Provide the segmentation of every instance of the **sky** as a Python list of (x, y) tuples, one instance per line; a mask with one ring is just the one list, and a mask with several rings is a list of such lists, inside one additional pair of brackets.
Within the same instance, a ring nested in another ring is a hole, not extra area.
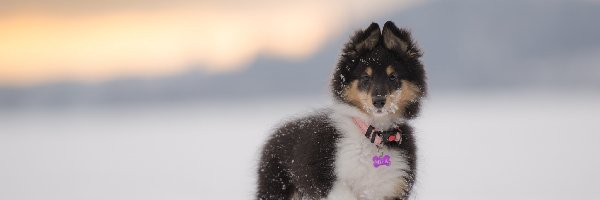
[(241, 69), (259, 55), (269, 55), (292, 60), (305, 58), (313, 54), (328, 40), (336, 36), (353, 21), (371, 17), (375, 13), (385, 13), (416, 5), (418, 1), (377, 0), (373, 1), (345, 0), (325, 1), (285, 1), (263, 0), (249, 2), (233, 0), (221, 1), (159, 1), (153, 0), (115, 1), (85, 0), (81, 1), (67, 0), (33, 1), (0, 0), (0, 31), (0, 81), (0, 85), (27, 85), (64, 80), (87, 81), (102, 81), (123, 76), (162, 76), (183, 71), (194, 65), (209, 73), (225, 73)]

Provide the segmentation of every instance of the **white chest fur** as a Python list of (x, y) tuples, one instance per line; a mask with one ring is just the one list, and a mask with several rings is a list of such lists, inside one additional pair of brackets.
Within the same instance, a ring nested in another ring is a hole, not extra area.
[(382, 149), (384, 155), (389, 155), (391, 158), (391, 166), (384, 166), (374, 167), (372, 158), (381, 154), (375, 145), (369, 142), (354, 124), (348, 115), (334, 113), (331, 117), (338, 129), (342, 132), (342, 136), (337, 145), (337, 149), (335, 163), (336, 180), (330, 193), (326, 199), (371, 199), (375, 200), (401, 196), (406, 185), (405, 177), (407, 177), (406, 171), (410, 170), (403, 153), (399, 150), (393, 150), (386, 148)]

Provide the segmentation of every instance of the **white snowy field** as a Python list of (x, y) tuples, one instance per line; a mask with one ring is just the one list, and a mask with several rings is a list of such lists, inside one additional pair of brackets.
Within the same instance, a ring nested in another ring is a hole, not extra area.
[[(242, 100), (219, 103), (154, 106), (70, 109), (66, 110), (36, 109), (13, 111), (0, 111), (0, 199), (12, 200), (43, 199), (72, 200), (193, 199), (252, 199), (259, 149), (269, 130), (282, 120), (328, 104), (327, 98), (304, 99), (296, 98), (265, 101), (250, 101)], [(466, 200), (521, 199), (600, 199), (600, 94), (572, 93), (565, 92), (534, 94), (504, 92), (493, 94), (434, 94), (425, 101), (421, 117), (414, 122), (418, 137), (419, 155), (419, 175), (414, 197), (419, 200), (454, 199)]]

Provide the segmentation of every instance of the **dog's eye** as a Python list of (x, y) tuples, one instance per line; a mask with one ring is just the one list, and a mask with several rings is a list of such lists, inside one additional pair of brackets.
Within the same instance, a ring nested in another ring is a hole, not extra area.
[(360, 77), (360, 81), (364, 83), (365, 82), (366, 82), (370, 81), (371, 77), (367, 75), (363, 75)]
[(389, 80), (392, 81), (396, 81), (398, 78), (397, 74), (392, 74), (389, 76)]

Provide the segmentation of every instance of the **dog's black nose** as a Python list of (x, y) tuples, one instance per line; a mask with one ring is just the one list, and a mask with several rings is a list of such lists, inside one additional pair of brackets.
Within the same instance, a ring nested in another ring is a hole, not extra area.
[(376, 96), (372, 99), (373, 101), (373, 105), (377, 108), (382, 108), (385, 104), (385, 98), (382, 96)]

